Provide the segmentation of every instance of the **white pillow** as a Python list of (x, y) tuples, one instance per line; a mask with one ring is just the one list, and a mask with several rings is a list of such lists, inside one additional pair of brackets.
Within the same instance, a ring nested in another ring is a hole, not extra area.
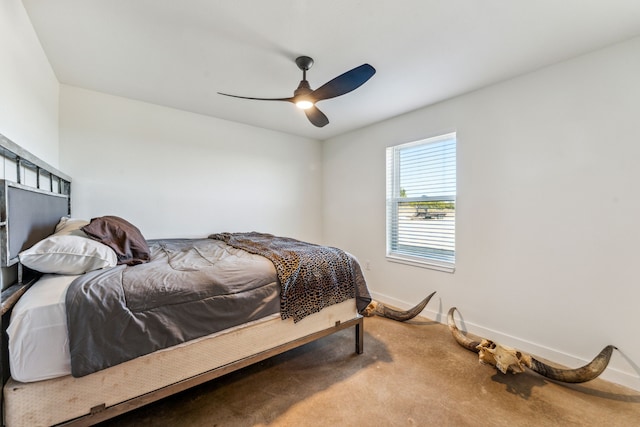
[(25, 266), (34, 270), (44, 273), (75, 275), (102, 268), (113, 267), (117, 264), (117, 257), (115, 251), (108, 246), (87, 237), (79, 228), (89, 223), (87, 221), (73, 220), (64, 216), (56, 228), (56, 233), (42, 240), (26, 250), (22, 251), (19, 255), (20, 262)]

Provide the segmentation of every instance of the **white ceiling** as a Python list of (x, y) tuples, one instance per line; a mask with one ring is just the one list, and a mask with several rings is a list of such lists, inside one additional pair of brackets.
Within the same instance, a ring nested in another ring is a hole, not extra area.
[[(569, 58), (640, 34), (640, 0), (243, 0), (22, 0), (52, 66), (61, 83), (322, 140)], [(217, 91), (252, 97), (291, 97), (302, 76), (293, 59), (303, 54), (313, 57), (316, 63), (306, 76), (314, 89), (345, 71), (368, 62), (378, 70), (375, 76), (355, 92), (316, 104), (331, 120), (325, 128), (315, 128), (292, 103), (242, 100), (217, 95)]]

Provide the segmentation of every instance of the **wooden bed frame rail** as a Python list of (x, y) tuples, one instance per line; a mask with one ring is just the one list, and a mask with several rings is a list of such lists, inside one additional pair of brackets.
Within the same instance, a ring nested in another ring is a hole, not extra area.
[(364, 326), (363, 317), (359, 315), (355, 319), (343, 322), (336, 322), (335, 326), (264, 351), (183, 380), (165, 387), (118, 404), (108, 407), (102, 405), (91, 408), (91, 414), (57, 425), (79, 427), (90, 426), (117, 416), (172, 395), (238, 370), (327, 336), (347, 328), (355, 327), (355, 351), (358, 355), (363, 353), (363, 342)]

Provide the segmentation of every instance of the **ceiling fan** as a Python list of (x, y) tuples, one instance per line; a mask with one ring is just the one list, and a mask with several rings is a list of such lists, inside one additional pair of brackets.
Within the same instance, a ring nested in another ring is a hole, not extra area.
[(218, 94), (243, 99), (271, 101), (285, 101), (293, 103), (304, 111), (307, 117), (312, 124), (318, 127), (323, 127), (329, 123), (328, 117), (315, 106), (318, 101), (334, 98), (350, 92), (361, 86), (373, 76), (376, 72), (375, 68), (368, 64), (363, 64), (344, 73), (326, 83), (317, 89), (312, 90), (306, 78), (306, 73), (314, 63), (313, 59), (307, 56), (299, 56), (295, 61), (297, 65), (303, 72), (303, 77), (294, 93), (293, 97), (283, 98), (263, 98), (249, 97), (234, 95), (218, 92)]

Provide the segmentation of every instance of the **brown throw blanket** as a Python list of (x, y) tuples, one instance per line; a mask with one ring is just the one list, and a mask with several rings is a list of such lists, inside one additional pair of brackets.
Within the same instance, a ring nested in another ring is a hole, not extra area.
[(291, 317), (295, 322), (326, 307), (355, 297), (358, 311), (364, 310), (371, 300), (361, 269), (356, 259), (340, 249), (312, 244), (289, 238), (279, 237), (268, 234), (252, 232), (248, 233), (227, 233), (211, 234), (209, 238), (223, 241), (233, 247), (268, 258), (274, 264), (281, 286), (281, 296), (280, 303), (282, 320)]

